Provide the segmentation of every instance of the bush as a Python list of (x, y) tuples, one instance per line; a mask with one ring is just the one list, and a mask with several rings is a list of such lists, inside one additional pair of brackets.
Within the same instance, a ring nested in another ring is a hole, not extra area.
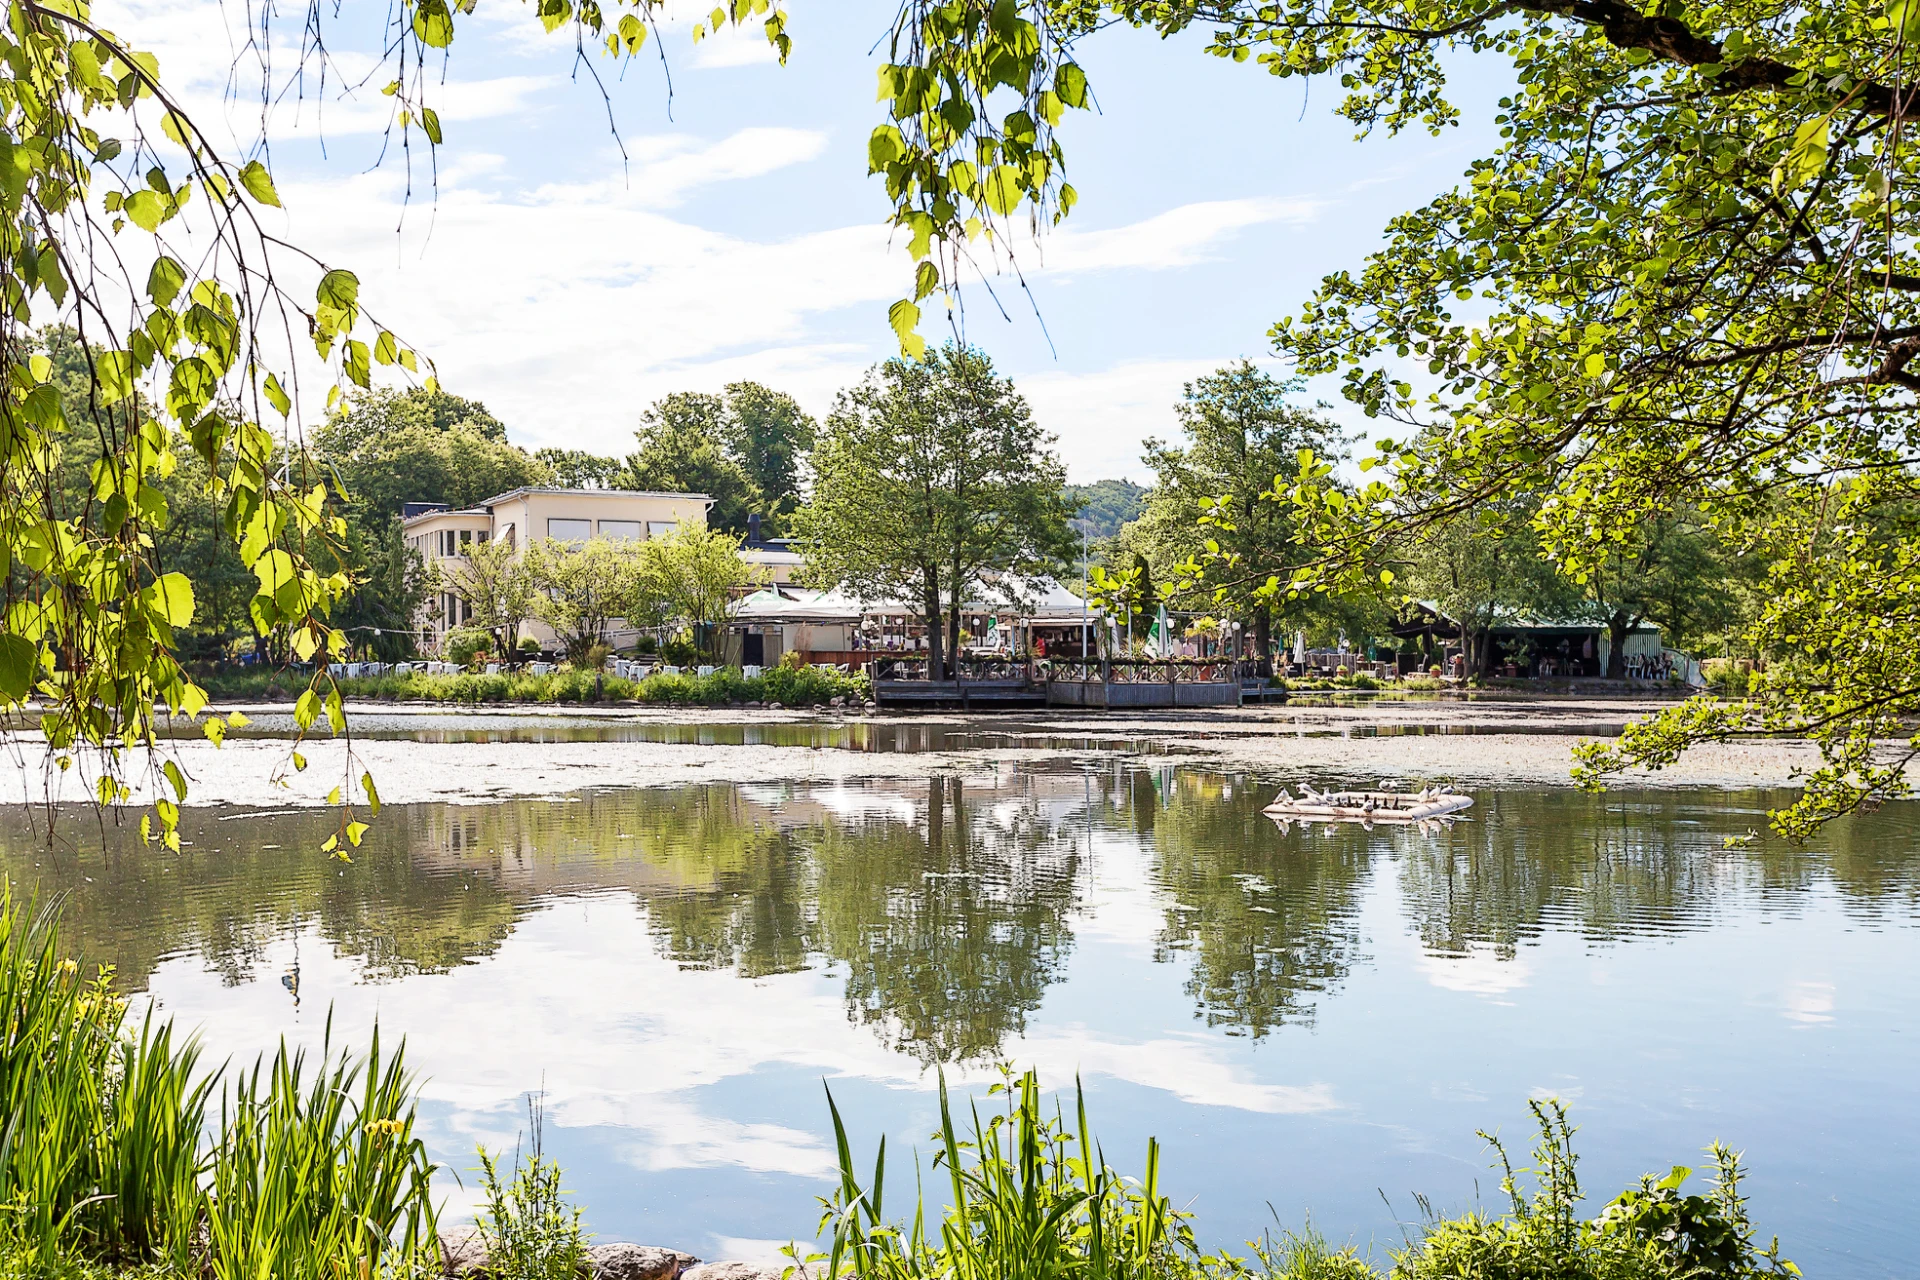
[(488, 632), (480, 628), (462, 627), (450, 632), (442, 644), (448, 660), (462, 666), (469, 665), (491, 653), (495, 638)]
[(1511, 1210), (1496, 1218), (1478, 1212), (1430, 1222), (1422, 1239), (1394, 1256), (1393, 1280), (1532, 1280), (1536, 1277), (1568, 1277), (1572, 1280), (1687, 1280), (1712, 1276), (1736, 1280), (1798, 1273), (1797, 1267), (1779, 1258), (1777, 1240), (1760, 1249), (1738, 1188), (1742, 1174), (1736, 1155), (1717, 1143), (1712, 1150), (1719, 1172), (1707, 1196), (1679, 1196), (1678, 1189), (1690, 1172), (1680, 1165), (1658, 1182), (1645, 1177), (1640, 1187), (1620, 1195), (1597, 1219), (1583, 1220), (1575, 1213), (1582, 1196), (1576, 1175), (1571, 1129), (1561, 1103), (1530, 1103), (1540, 1133), (1533, 1170), (1535, 1189), (1525, 1196), (1504, 1149), (1491, 1135), (1481, 1135), (1497, 1153)]
[(1401, 679), (1399, 684), (1402, 689), (1413, 691), (1435, 691), (1445, 689), (1445, 683), (1436, 676), (1409, 675)]
[(1703, 676), (1710, 691), (1723, 697), (1744, 697), (1751, 691), (1752, 679), (1750, 664), (1737, 663), (1729, 658), (1706, 659), (1702, 664)]
[(517, 645), (518, 652), (524, 655), (537, 655), (541, 650), (541, 643), (534, 636), (522, 636)]

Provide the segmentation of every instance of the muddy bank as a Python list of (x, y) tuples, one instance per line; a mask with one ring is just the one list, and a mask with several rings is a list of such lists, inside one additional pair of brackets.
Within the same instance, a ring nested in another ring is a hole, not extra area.
[[(1196, 716), (957, 716), (812, 717), (786, 713), (653, 711), (532, 713), (525, 710), (365, 709), (351, 716), (355, 739), (302, 745), (306, 769), (295, 769), (289, 740), (268, 736), (231, 739), (218, 750), (203, 740), (183, 738), (173, 750), (191, 785), (187, 804), (265, 808), (325, 804), (331, 790), (370, 771), (385, 802), (481, 803), (506, 799), (556, 797), (593, 789), (686, 785), (701, 782), (830, 784), (839, 781), (996, 773), (1013, 767), (1064, 768), (1134, 756), (1247, 772), (1278, 782), (1567, 786), (1575, 744), (1612, 735), (1620, 724), (1653, 708), (1624, 700), (1490, 700), (1253, 708)], [(1624, 775), (1621, 786), (1733, 788), (1794, 786), (1819, 760), (1806, 743), (1754, 741), (1704, 746), (1664, 771)], [(13, 799), (41, 802), (48, 771), (36, 767), (38, 746), (22, 737), (13, 744), (22, 764)], [(80, 800), (92, 787), (88, 770), (54, 776), (61, 799)], [(152, 799), (166, 784), (145, 772), (135, 780), (136, 799)], [(278, 729), (271, 709), (261, 708), (255, 728)]]

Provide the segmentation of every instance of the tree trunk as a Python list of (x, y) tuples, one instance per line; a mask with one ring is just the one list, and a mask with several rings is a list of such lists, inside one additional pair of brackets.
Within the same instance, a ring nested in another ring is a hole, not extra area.
[(949, 658), (956, 681), (960, 676), (961, 654), (961, 622), (962, 618), (961, 579), (959, 568), (955, 564), (949, 583), (949, 592), (952, 597), (948, 624), (950, 641), (949, 648)]
[(944, 639), (940, 606), (939, 578), (936, 570), (927, 570), (924, 575), (923, 600), (923, 609), (929, 641), (929, 679), (936, 680), (944, 678)]
[(1259, 663), (1257, 671), (1262, 678), (1270, 678), (1273, 673), (1271, 618), (1270, 611), (1263, 607), (1256, 611), (1253, 617), (1256, 653)]
[(1625, 676), (1624, 648), (1631, 625), (1631, 620), (1625, 610), (1615, 610), (1607, 620), (1610, 645), (1607, 663), (1606, 678), (1613, 680), (1623, 680)]

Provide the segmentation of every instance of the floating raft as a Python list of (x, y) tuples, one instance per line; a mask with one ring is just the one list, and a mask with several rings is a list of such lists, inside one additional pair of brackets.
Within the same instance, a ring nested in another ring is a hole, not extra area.
[(1471, 797), (1444, 789), (1424, 789), (1416, 793), (1373, 791), (1318, 792), (1303, 784), (1299, 798), (1284, 788), (1263, 812), (1278, 821), (1424, 823), (1449, 817), (1474, 805)]

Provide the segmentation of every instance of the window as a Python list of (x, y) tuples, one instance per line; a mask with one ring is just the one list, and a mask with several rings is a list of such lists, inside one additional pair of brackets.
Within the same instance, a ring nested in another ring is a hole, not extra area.
[(475, 541), (483, 545), (487, 543), (489, 539), (489, 531), (482, 530), (475, 533)]
[(566, 541), (584, 541), (592, 537), (592, 521), (584, 519), (549, 518), (547, 522), (547, 532), (549, 538)]
[(472, 531), (468, 530), (460, 530), (458, 537), (458, 545), (462, 547), (471, 545), (473, 538)]
[(678, 521), (648, 521), (647, 526), (647, 534), (649, 538), (669, 536), (678, 528)]
[(616, 540), (640, 540), (644, 536), (641, 522), (624, 520), (604, 520), (598, 520), (598, 531), (601, 537)]

